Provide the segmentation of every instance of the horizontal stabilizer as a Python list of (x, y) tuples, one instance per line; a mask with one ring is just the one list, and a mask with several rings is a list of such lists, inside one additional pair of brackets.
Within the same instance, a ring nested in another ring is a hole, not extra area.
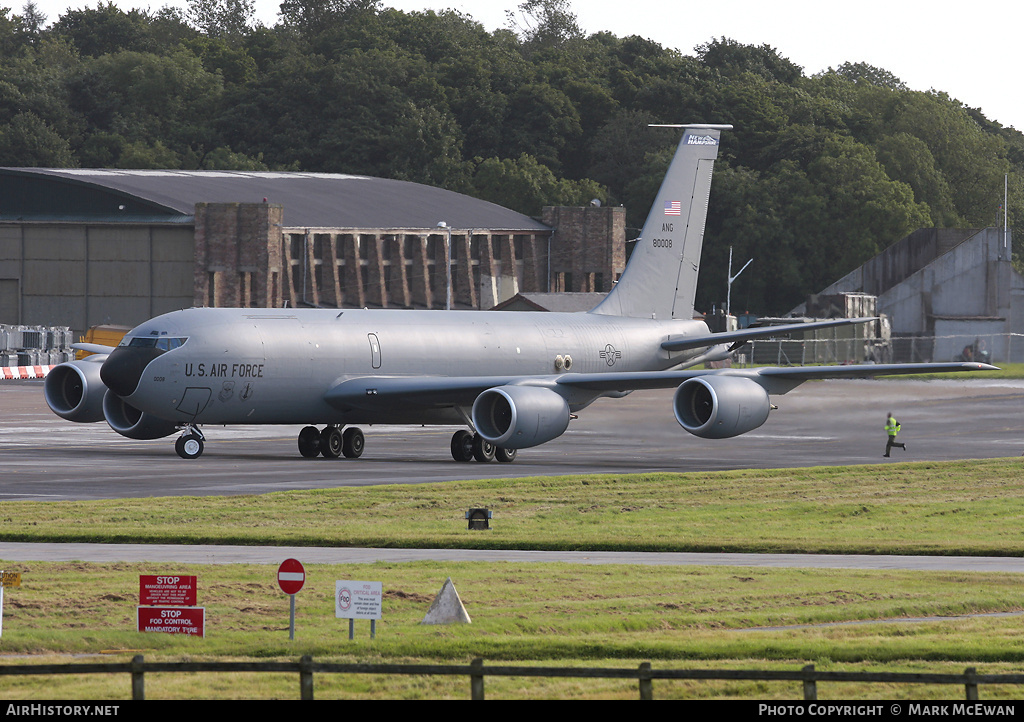
[(757, 338), (764, 338), (812, 330), (826, 328), (871, 322), (878, 319), (872, 317), (840, 319), (824, 321), (773, 326), (751, 327), (735, 331), (716, 333), (708, 335), (693, 337), (681, 337), (677, 339), (669, 339), (661, 344), (662, 348), (669, 351), (679, 351), (694, 348), (701, 348), (724, 343), (739, 344)]

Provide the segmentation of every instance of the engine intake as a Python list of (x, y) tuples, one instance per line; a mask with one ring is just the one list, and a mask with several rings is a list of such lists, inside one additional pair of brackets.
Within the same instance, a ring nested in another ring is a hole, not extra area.
[(472, 408), (472, 420), (480, 436), (497, 446), (506, 449), (516, 449), (527, 448), (547, 442), (561, 435), (567, 428), (570, 416), (568, 404), (564, 398), (547, 388), (532, 386), (504, 386), (486, 390), (477, 397)]
[(767, 419), (771, 406), (767, 392), (759, 385), (750, 379), (733, 376), (703, 376), (687, 380), (677, 389), (673, 401), (673, 410), (678, 423), (690, 433), (702, 438), (729, 438), (748, 432), (761, 426)]
[(142, 412), (126, 402), (112, 391), (108, 391), (103, 398), (103, 414), (109, 426), (118, 433), (126, 437), (138, 440), (147, 440), (161, 438), (175, 433), (177, 425), (173, 422)]
[(47, 374), (44, 380), (44, 397), (50, 409), (61, 418), (76, 422), (96, 422), (104, 420), (103, 407), (103, 398), (108, 388), (101, 382), (100, 373), (103, 357), (90, 357), (86, 359), (59, 364)]

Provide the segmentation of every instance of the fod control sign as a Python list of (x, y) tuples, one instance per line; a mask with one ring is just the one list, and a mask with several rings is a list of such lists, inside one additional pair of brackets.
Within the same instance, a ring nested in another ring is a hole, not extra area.
[(157, 632), (175, 634), (193, 635), (205, 637), (205, 608), (155, 607), (137, 607), (138, 613), (138, 632)]
[(382, 582), (346, 581), (336, 581), (336, 618), (361, 619), (382, 619)]

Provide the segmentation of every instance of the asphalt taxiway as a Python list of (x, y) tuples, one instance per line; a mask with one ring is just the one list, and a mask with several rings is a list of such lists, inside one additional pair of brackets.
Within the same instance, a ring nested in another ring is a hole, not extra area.
[[(892, 411), (904, 426), (899, 437), (909, 448), (892, 460), (953, 460), (1019, 456), (1024, 450), (1024, 382), (989, 379), (978, 373), (962, 380), (855, 380), (812, 382), (771, 400), (779, 406), (761, 428), (735, 439), (712, 441), (692, 437), (679, 427), (671, 413), (672, 391), (636, 392), (623, 399), (602, 399), (581, 413), (562, 438), (522, 452), (513, 464), (453, 462), (448, 449), (453, 428), (366, 427), (366, 451), (360, 460), (303, 459), (297, 453), (294, 427), (206, 427), (206, 452), (190, 462), (176, 457), (172, 438), (142, 442), (122, 438), (103, 424), (75, 424), (56, 417), (45, 407), (41, 381), (0, 381), (0, 500), (65, 500), (178, 495), (255, 494), (281, 490), (565, 474), (627, 473), (883, 463), (885, 413)], [(380, 560), (563, 561), (579, 563), (676, 564), (1024, 572), (1024, 559), (851, 555), (712, 554), (380, 549), (3, 543), (0, 558), (7, 560), (147, 561), (193, 563), (277, 563), (290, 556), (316, 563), (368, 563)]]
[(107, 563), (130, 561), (141, 562), (191, 564), (278, 564), (285, 559), (294, 558), (309, 564), (336, 564), (340, 565), (429, 561), (475, 562), (557, 562), (592, 565), (618, 564), (629, 565), (678, 565), (885, 570), (998, 572), (1024, 573), (1024, 558), (1015, 557), (789, 554), (655, 552), (548, 551), (455, 549), (407, 549), (205, 545), (49, 543), (0, 543), (0, 559), (7, 561), (76, 561)]
[[(1024, 381), (985, 379), (982, 372), (963, 380), (851, 380), (811, 382), (772, 400), (778, 407), (760, 429), (729, 440), (705, 440), (690, 435), (677, 424), (671, 412), (672, 391), (639, 391), (621, 399), (602, 399), (580, 413), (563, 436), (540, 447), (522, 450), (513, 464), (452, 461), (448, 447), (454, 427), (365, 427), (366, 451), (360, 460), (300, 458), (296, 446), (297, 427), (204, 427), (206, 450), (198, 460), (182, 460), (173, 452), (174, 437), (140, 442), (120, 437), (103, 422), (79, 425), (56, 417), (46, 408), (40, 381), (0, 381), (0, 500), (68, 500), (179, 495), (234, 495), (300, 489), (548, 475), (772, 468), (1020, 456), (1024, 449)], [(891, 410), (903, 425), (898, 439), (907, 444), (907, 451), (894, 450), (892, 460), (882, 459), (886, 438), (883, 429), (886, 413)]]

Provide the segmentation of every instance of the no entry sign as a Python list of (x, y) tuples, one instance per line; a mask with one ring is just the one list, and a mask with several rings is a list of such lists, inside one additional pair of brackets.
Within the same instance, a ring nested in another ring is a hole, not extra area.
[(305, 571), (302, 563), (295, 559), (287, 559), (279, 565), (278, 574), (278, 582), (280, 587), (284, 593), (291, 595), (295, 594), (302, 589), (305, 579)]

